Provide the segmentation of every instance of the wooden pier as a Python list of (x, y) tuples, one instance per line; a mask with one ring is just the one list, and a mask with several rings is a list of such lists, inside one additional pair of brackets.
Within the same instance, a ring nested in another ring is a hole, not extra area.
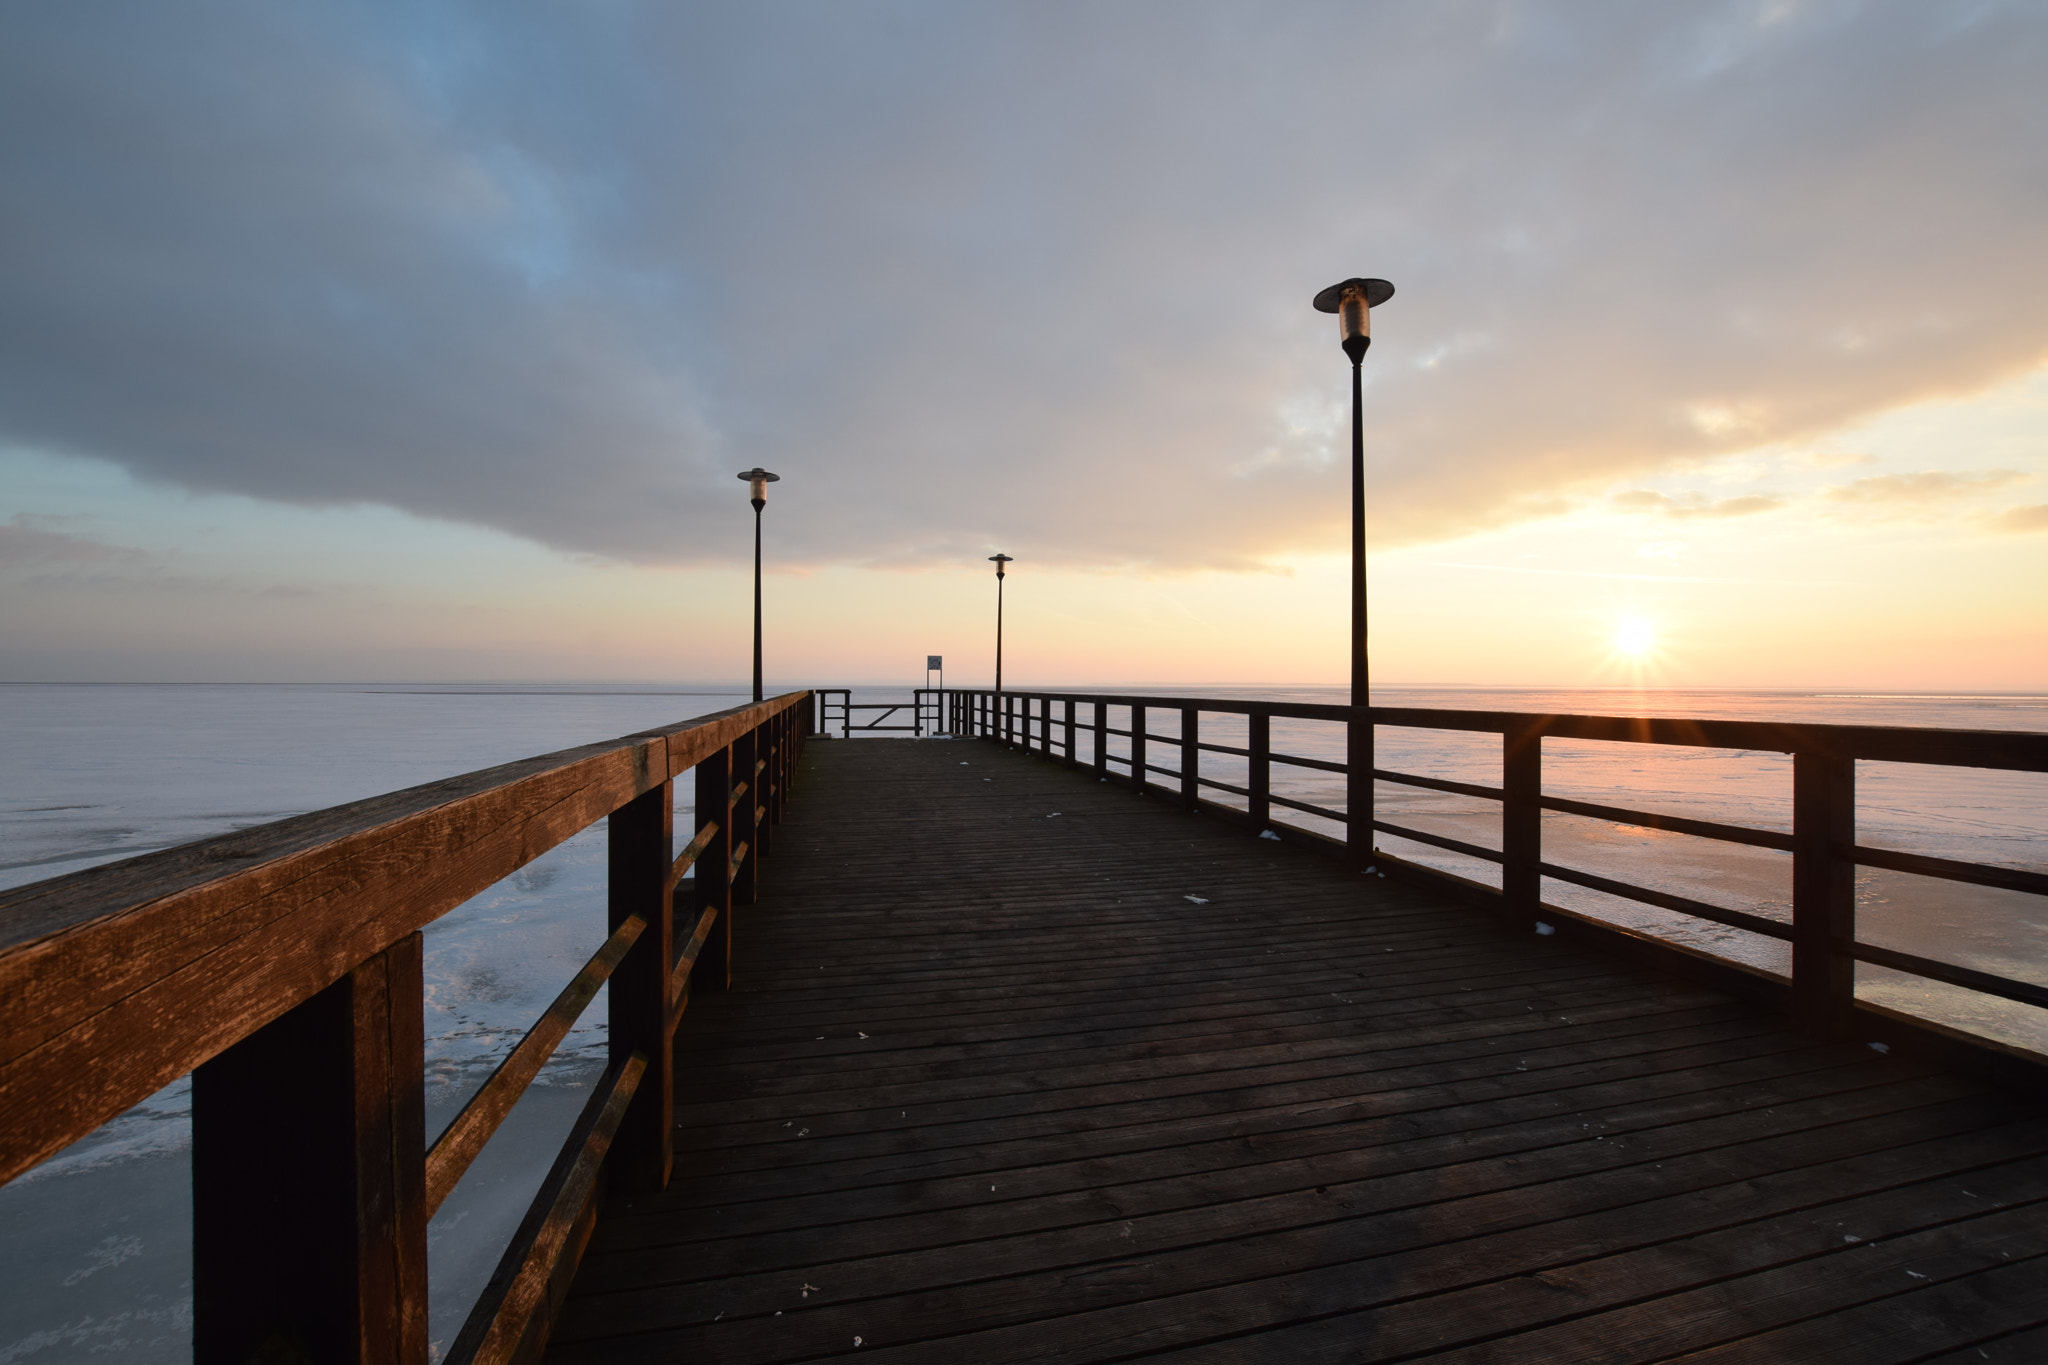
[(677, 1039), (676, 1178), (666, 1192), (608, 1207), (554, 1328), (549, 1362), (880, 1360), (950, 1362), (1790, 1361), (2044, 1360), (2048, 1342), (2048, 1123), (2037, 1106), (1954, 1072), (1796, 1033), (1760, 1007), (1557, 939), (1537, 937), (1392, 880), (1348, 877), (1339, 863), (992, 744), (880, 741), (810, 745), (790, 815), (735, 945), (735, 990), (697, 1000)]
[[(0, 892), (0, 1180), (23, 1173), (182, 1075), (193, 1076), (194, 1358), (198, 1365), (792, 1362), (849, 1356), (938, 1365), (1026, 1362), (1846, 1362), (1899, 1365), (2048, 1360), (2048, 1060), (1856, 997), (1859, 962), (2034, 1008), (2048, 1007), (2048, 970), (2009, 977), (1859, 936), (1853, 882), (1859, 867), (2048, 896), (2048, 873), (1865, 846), (1855, 836), (1856, 765), (1870, 761), (2048, 773), (2048, 735), (1309, 705), (1237, 699), (950, 691), (913, 697), (909, 739), (814, 741), (835, 716), (842, 735), (903, 725), (886, 706), (804, 691)], [(596, 822), (607, 825), (607, 893), (588, 962), (442, 1132), (425, 1131), (422, 928)], [(603, 985), (610, 1058), (488, 1285), (438, 1355), (428, 1337), (427, 1224)], [(1790, 829), (1716, 823), (1545, 792), (1545, 739), (1789, 753)], [(1545, 858), (1545, 812), (1770, 849), (1789, 860), (1791, 914), (1690, 899)], [(1752, 969), (1542, 901), (1565, 881), (1790, 944), (1790, 974)], [(1374, 725), (1499, 735), (1499, 786), (1383, 770), (1371, 761)], [(1470, 842), (1376, 818), (1378, 782), (1499, 802), (1499, 841)], [(1496, 863), (1497, 888), (1442, 875), (1375, 849), (1378, 832)], [(1291, 751), (1313, 725), (1338, 725), (1357, 766)], [(1311, 801), (1287, 769), (1342, 776), (1344, 809)]]

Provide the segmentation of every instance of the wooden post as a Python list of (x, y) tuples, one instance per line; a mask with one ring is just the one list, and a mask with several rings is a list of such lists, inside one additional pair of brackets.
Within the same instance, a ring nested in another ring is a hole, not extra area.
[(1108, 703), (1098, 700), (1094, 703), (1093, 756), (1095, 772), (1098, 778), (1105, 778), (1108, 773), (1107, 731), (1108, 727)]
[(1131, 770), (1135, 790), (1142, 794), (1147, 787), (1146, 707), (1135, 704), (1130, 707), (1131, 719), (1131, 736), (1130, 740)]
[(1354, 702), (1352, 718), (1347, 722), (1346, 817), (1346, 840), (1347, 862), (1353, 871), (1362, 871), (1371, 864), (1375, 835), (1372, 825), (1374, 817), (1374, 735), (1369, 706), (1361, 702)]
[(762, 723), (754, 731), (757, 756), (766, 761), (766, 766), (759, 769), (756, 785), (760, 812), (756, 820), (753, 854), (749, 859), (750, 866), (758, 858), (772, 855), (774, 847), (774, 826), (778, 819), (780, 753), (776, 744), (776, 729), (771, 721)]
[(792, 770), (793, 738), (788, 721), (788, 712), (773, 717), (769, 723), (774, 739), (775, 759), (773, 769), (775, 777), (771, 820), (778, 824), (784, 819)]
[(728, 990), (731, 982), (731, 939), (732, 907), (730, 861), (734, 844), (728, 799), (733, 783), (733, 751), (729, 747), (707, 757), (695, 766), (695, 823), (697, 832), (714, 823), (719, 827), (694, 864), (695, 908), (697, 918), (708, 908), (719, 911), (705, 945), (688, 979), (692, 993)]
[(669, 969), (675, 954), (667, 876), (672, 860), (672, 784), (664, 782), (614, 812), (607, 820), (608, 856), (607, 929), (612, 932), (636, 915), (648, 925), (614, 970), (608, 986), (608, 1047), (611, 1066), (620, 1068), (637, 1052), (647, 1057), (647, 1070), (617, 1131), (606, 1162), (607, 1178), (614, 1193), (652, 1194), (666, 1187), (672, 1170), (673, 1065), (668, 990)]
[(1259, 710), (1249, 716), (1248, 746), (1250, 750), (1248, 780), (1250, 817), (1259, 831), (1264, 832), (1271, 822), (1270, 784), (1271, 764), (1271, 715)]
[(200, 1365), (242, 1365), (251, 1360), (424, 1364), (428, 1358), (421, 934), (413, 933), (193, 1072), (193, 1360)]
[(1181, 711), (1181, 797), (1184, 808), (1189, 811), (1197, 811), (1199, 802), (1199, 709), (1192, 707), (1183, 707)]
[[(745, 787), (737, 799), (730, 801), (730, 819), (734, 842), (733, 853), (739, 861), (732, 874), (732, 903), (737, 906), (756, 904), (758, 890), (759, 830), (755, 812), (759, 801), (760, 775), (755, 770), (761, 732), (757, 729), (744, 734), (731, 746), (734, 789)], [(745, 855), (741, 857), (741, 845), (745, 845)]]
[(1793, 990), (1795, 1015), (1803, 1026), (1832, 1039), (1850, 1035), (1854, 1021), (1855, 962), (1847, 950), (1855, 937), (1854, 865), (1841, 853), (1855, 843), (1855, 776), (1853, 759), (1803, 751), (1794, 755)]
[(1077, 766), (1075, 707), (1076, 703), (1071, 697), (1064, 701), (1065, 759), (1067, 766), (1072, 767)]
[(1502, 885), (1504, 904), (1511, 918), (1522, 926), (1533, 929), (1540, 905), (1541, 819), (1541, 734), (1531, 727), (1521, 725), (1503, 732), (1502, 852), (1503, 856)]

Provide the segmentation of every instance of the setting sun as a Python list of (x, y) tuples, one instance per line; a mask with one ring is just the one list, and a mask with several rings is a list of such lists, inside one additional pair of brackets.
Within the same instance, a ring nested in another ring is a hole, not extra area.
[(1614, 636), (1614, 646), (1618, 653), (1633, 657), (1639, 657), (1648, 653), (1655, 645), (1655, 633), (1651, 622), (1641, 617), (1629, 617), (1621, 620), (1617, 625)]

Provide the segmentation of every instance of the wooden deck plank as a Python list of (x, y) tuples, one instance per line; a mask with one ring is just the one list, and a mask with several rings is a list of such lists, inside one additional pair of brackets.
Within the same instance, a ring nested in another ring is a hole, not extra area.
[[(678, 1038), (677, 1179), (662, 1196), (609, 1204), (549, 1346), (550, 1361), (798, 1361), (856, 1352), (896, 1362), (1526, 1360), (1800, 1359), (1809, 1345), (1874, 1340), (1890, 1360), (2026, 1339), (2048, 1321), (2048, 1246), (2033, 1226), (2048, 1203), (2048, 1121), (2021, 1099), (1905, 1060), (1801, 1037), (1751, 1006), (1560, 941), (1523, 935), (1384, 879), (1352, 880), (1332, 864), (1036, 759), (964, 742), (814, 744), (755, 906), (739, 912), (736, 990), (695, 1000)], [(1981, 1301), (1979, 1326), (1932, 1327), (1944, 1304)], [(1863, 1243), (1829, 1242), (1829, 1220), (1866, 1227)]]

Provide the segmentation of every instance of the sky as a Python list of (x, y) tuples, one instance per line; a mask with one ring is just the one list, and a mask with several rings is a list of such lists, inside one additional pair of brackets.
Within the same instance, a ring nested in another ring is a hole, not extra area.
[(2048, 5), (2033, 3), (1516, 3), (632, 3), (111, 1), (14, 9), (0, 60), (0, 681), (738, 680), (748, 668), (752, 515), (735, 470), (778, 471), (763, 520), (771, 684), (912, 683), (935, 652), (958, 684), (986, 683), (993, 664), (993, 552), (1007, 552), (1005, 676), (1014, 685), (1342, 684), (1346, 679), (1349, 377), (1334, 325), (1308, 299), (1351, 274), (1392, 279), (1363, 371), (1374, 683), (2048, 691)]

